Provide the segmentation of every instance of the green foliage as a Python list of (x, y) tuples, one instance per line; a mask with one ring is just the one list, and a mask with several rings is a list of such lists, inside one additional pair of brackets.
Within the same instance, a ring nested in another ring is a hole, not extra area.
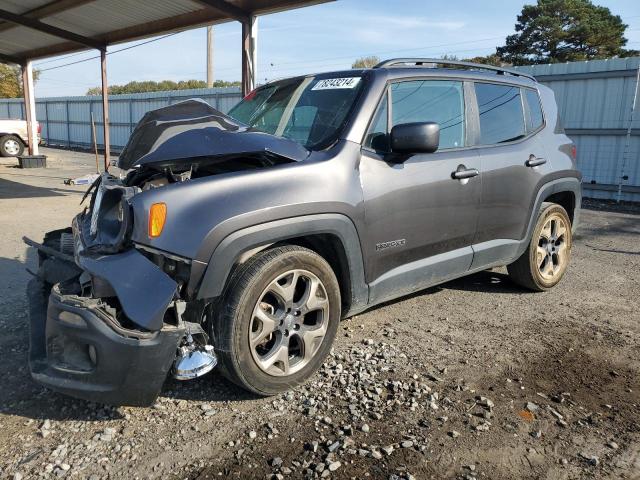
[[(22, 74), (21, 67), (16, 65), (0, 64), (0, 98), (20, 98), (23, 96), (22, 87)], [(36, 82), (39, 76), (39, 72), (34, 69), (33, 74), (34, 83)]]
[(463, 60), (466, 61), (481, 64), (487, 65), (491, 65), (495, 66), (504, 67), (511, 66), (508, 62), (503, 61), (497, 54), (491, 54), (486, 56), (478, 56)]
[(352, 65), (352, 68), (356, 69), (365, 68), (370, 68), (374, 66), (380, 62), (380, 59), (376, 56), (368, 56), (364, 57), (361, 57), (355, 60)]
[[(162, 81), (133, 81), (123, 85), (113, 85), (109, 86), (108, 91), (109, 95), (138, 93), (162, 91), (208, 88), (206, 82), (202, 80), (184, 80), (176, 82), (171, 80), (164, 80)], [(242, 84), (238, 81), (230, 82), (221, 80), (216, 80), (212, 87), (238, 87)], [(87, 90), (87, 95), (101, 95), (101, 87), (94, 87)]]
[(617, 56), (627, 56), (636, 52), (623, 49), (627, 42), (624, 33), (627, 27), (618, 15), (613, 15), (608, 8), (595, 5), (589, 0), (538, 0), (536, 5), (525, 5), (517, 19), (515, 27), (516, 33), (507, 37), (505, 46), (497, 48), (497, 55), (502, 61), (515, 65), (564, 62), (607, 58)]

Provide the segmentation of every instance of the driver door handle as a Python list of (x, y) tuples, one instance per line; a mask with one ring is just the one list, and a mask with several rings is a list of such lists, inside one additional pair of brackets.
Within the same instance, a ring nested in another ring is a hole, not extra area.
[(462, 180), (471, 178), (479, 175), (479, 171), (473, 167), (468, 169), (461, 165), (458, 169), (451, 174), (452, 178), (458, 180)]
[(548, 161), (547, 160), (543, 158), (539, 158), (532, 154), (531, 154), (525, 164), (528, 167), (534, 167), (539, 166), (544, 164)]

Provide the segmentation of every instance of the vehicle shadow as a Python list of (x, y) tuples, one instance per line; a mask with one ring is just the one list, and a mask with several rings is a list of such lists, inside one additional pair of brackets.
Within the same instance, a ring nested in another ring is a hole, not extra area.
[(5, 178), (0, 178), (0, 199), (31, 198), (63, 196), (59, 189), (54, 189), (43, 187), (32, 186), (24, 183), (12, 181)]
[(226, 379), (216, 368), (214, 371), (197, 379), (186, 381), (179, 381), (172, 378), (168, 378), (161, 393), (161, 397), (177, 400), (201, 401), (213, 404), (221, 402), (234, 401), (246, 401), (262, 399), (263, 397), (245, 390)]
[[(0, 349), (5, 360), (0, 366), (0, 374), (4, 380), (4, 388), (0, 390), (0, 413), (38, 420), (50, 419), (54, 420), (103, 421), (124, 418), (121, 409), (75, 399), (54, 392), (39, 386), (30, 379), (27, 360), (28, 350), (28, 321), (26, 300), (23, 298), (12, 307), (14, 311), (1, 320), (0, 326), (9, 326), (10, 333), (0, 340)], [(210, 405), (212, 412), (216, 410), (216, 404), (232, 401), (257, 401), (264, 397), (246, 391), (226, 379), (217, 370), (200, 378), (186, 382), (177, 381), (169, 377), (165, 383), (155, 408), (170, 408), (173, 403), (184, 401), (202, 402)], [(510, 294), (525, 294), (529, 292), (512, 283), (506, 274), (492, 271), (483, 271), (391, 301), (375, 307), (371, 311), (416, 297), (428, 295), (447, 289)], [(11, 259), (0, 259), (0, 268), (4, 271), (15, 271), (19, 268), (24, 270), (24, 264), (16, 260), (11, 261), (16, 265), (6, 265)]]
[(506, 273), (497, 272), (489, 270), (485, 270), (448, 282), (440, 286), (441, 289), (472, 291), (490, 293), (496, 293), (515, 294), (519, 295), (533, 293), (525, 289), (514, 283)]
[(519, 294), (517, 295), (531, 293), (511, 281), (507, 274), (489, 270), (485, 270), (432, 287), (409, 294), (405, 296), (382, 303), (367, 310), (367, 312), (372, 312), (382, 308), (414, 298), (431, 295), (439, 292), (443, 290), (459, 290), (492, 293)]

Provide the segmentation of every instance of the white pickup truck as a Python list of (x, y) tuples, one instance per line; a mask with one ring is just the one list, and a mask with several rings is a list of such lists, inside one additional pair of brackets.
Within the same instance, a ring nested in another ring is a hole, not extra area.
[[(4, 157), (13, 157), (22, 155), (26, 146), (28, 145), (27, 121), (18, 119), (6, 119), (0, 121), (0, 155)], [(41, 125), (36, 121), (37, 129), (37, 139), (39, 144), (41, 140)]]

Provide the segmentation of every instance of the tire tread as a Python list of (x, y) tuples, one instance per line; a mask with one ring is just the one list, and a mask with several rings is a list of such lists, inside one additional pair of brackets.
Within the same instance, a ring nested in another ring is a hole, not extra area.
[(235, 316), (240, 309), (245, 295), (254, 288), (259, 273), (273, 262), (287, 255), (311, 255), (323, 262), (328, 270), (332, 272), (331, 268), (327, 262), (315, 252), (307, 248), (294, 245), (283, 245), (259, 252), (244, 263), (240, 265), (232, 272), (231, 277), (224, 291), (218, 314), (214, 316), (212, 324), (213, 336), (216, 342), (215, 349), (218, 354), (220, 373), (232, 382), (241, 387), (262, 396), (268, 396), (279, 392), (264, 391), (255, 387), (243, 376), (241, 370), (237, 368), (238, 360), (235, 356), (239, 352), (234, 352), (233, 341)]

